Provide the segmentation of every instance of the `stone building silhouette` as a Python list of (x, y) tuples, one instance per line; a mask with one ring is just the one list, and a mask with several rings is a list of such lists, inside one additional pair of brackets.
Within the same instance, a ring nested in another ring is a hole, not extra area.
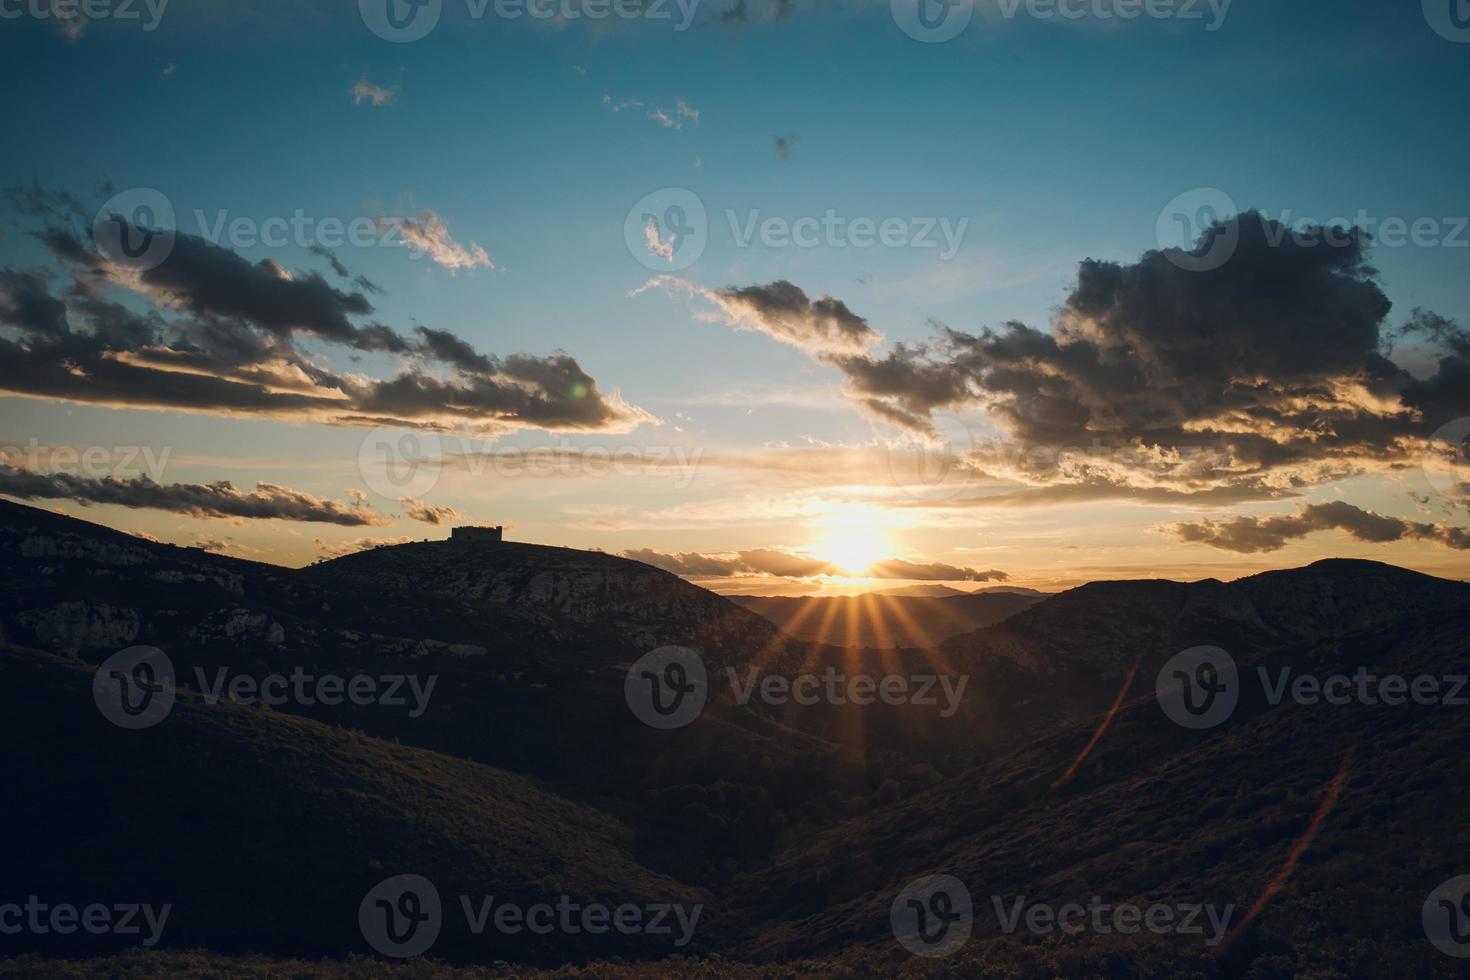
[(503, 526), (461, 526), (452, 528), (451, 535), (451, 540), (461, 542), (475, 542), (500, 543), (503, 539)]

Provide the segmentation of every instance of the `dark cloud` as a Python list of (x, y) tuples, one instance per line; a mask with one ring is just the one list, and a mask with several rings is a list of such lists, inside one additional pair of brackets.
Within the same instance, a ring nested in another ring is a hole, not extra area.
[(437, 526), (445, 522), (462, 519), (462, 515), (455, 511), (452, 507), (431, 505), (421, 500), (409, 497), (400, 499), (399, 504), (407, 509), (407, 516), (413, 520)]
[(896, 559), (876, 562), (866, 573), (866, 577), (921, 581), (1005, 581), (1010, 577), (1007, 573), (997, 570), (979, 570), (940, 563), (917, 563)]
[[(623, 551), (624, 556), (689, 578), (716, 578), (743, 575), (765, 575), (784, 578), (804, 578), (845, 573), (833, 563), (773, 549), (753, 549), (725, 555), (690, 553), (663, 554), (649, 549)], [(984, 571), (939, 563), (916, 563), (898, 559), (891, 559), (875, 563), (862, 577), (923, 581), (1002, 581), (1008, 578), (1006, 573), (995, 570)]]
[[(1470, 413), (1470, 334), (1452, 321), (1420, 310), (1400, 329), (1389, 325), (1390, 304), (1366, 258), (1371, 239), (1362, 231), (1296, 234), (1252, 211), (1220, 223), (1205, 233), (1201, 249), (1224, 237), (1235, 243), (1232, 256), (1214, 269), (1191, 270), (1180, 251), (1149, 251), (1132, 264), (1087, 260), (1080, 264), (1075, 284), (1048, 332), (1015, 321), (973, 334), (941, 327), (930, 345), (899, 345), (880, 357), (862, 348), (867, 332), (802, 329), (806, 321), (789, 312), (794, 304), (751, 305), (750, 313), (770, 335), (802, 347), (843, 371), (852, 400), (885, 421), (932, 439), (935, 411), (984, 408), (1012, 439), (1032, 446), (1087, 445), (1095, 439), (1125, 452), (1061, 463), (1054, 457), (990, 472), (1035, 483), (1101, 483), (1198, 491), (1239, 482), (1286, 491), (1364, 471), (1414, 463), (1437, 427)], [(1433, 374), (1418, 376), (1386, 356), (1397, 338), (1416, 344), (1420, 357), (1434, 364)], [(712, 294), (717, 297), (764, 296), (770, 286)]]
[(279, 485), (258, 482), (256, 489), (246, 494), (225, 480), (206, 484), (159, 484), (146, 477), (130, 478), (90, 478), (64, 473), (40, 473), (0, 462), (0, 494), (25, 499), (69, 499), (88, 504), (109, 504), (135, 508), (163, 510), (195, 517), (266, 519), (329, 523), (344, 526), (383, 526), (390, 521), (369, 508), (359, 505), (350, 506)]
[(66, 304), (51, 296), (48, 281), (37, 273), (6, 268), (0, 270), (0, 324), (18, 327), (23, 333), (42, 336), (60, 336), (69, 332)]
[(825, 295), (813, 300), (800, 288), (785, 279), (766, 284), (719, 290), (707, 295), (725, 311), (732, 322), (761, 331), (776, 339), (813, 352), (861, 352), (881, 339), (881, 335), (855, 314), (841, 301)]
[[(571, 356), (559, 350), (544, 358), (519, 353), (503, 358), (483, 354), (451, 332), (420, 327), (410, 337), (369, 318), (374, 309), (362, 292), (337, 289), (315, 272), (290, 272), (271, 259), (254, 263), (194, 235), (178, 234), (165, 258), (153, 269), (116, 264), (91, 239), (90, 226), (49, 223), (35, 233), (70, 277), (69, 287), (49, 273), (0, 268), (0, 392), (96, 403), (261, 416), (336, 424), (470, 430), (491, 433), (527, 427), (580, 430), (627, 430), (652, 417), (605, 393)], [(302, 338), (393, 357), (403, 362), (394, 378), (381, 379), (338, 372), (301, 347)], [(43, 191), (25, 189), (8, 194), (15, 210), (57, 221), (77, 209)], [(326, 249), (317, 250), (342, 278), (350, 272)], [(112, 294), (129, 294), (148, 308), (116, 301)], [(123, 234), (136, 231), (124, 221)]]
[(351, 278), (351, 274), (345, 265), (338, 259), (333, 251), (321, 245), (312, 245), (307, 249), (310, 253), (326, 259), (335, 273), (342, 278)]
[(1436, 542), (1458, 550), (1470, 550), (1470, 530), (1452, 525), (1412, 522), (1380, 515), (1341, 501), (1303, 506), (1296, 514), (1261, 518), (1244, 516), (1222, 521), (1204, 521), (1178, 524), (1169, 529), (1181, 542), (1206, 544), (1220, 549), (1249, 554), (1280, 550), (1288, 541), (1302, 538), (1316, 531), (1341, 530), (1356, 540), (1373, 543), (1413, 540)]

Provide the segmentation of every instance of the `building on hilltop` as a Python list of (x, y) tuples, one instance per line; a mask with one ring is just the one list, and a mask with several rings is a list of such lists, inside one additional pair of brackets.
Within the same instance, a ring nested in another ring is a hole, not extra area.
[(477, 542), (500, 543), (503, 539), (503, 526), (487, 526), (483, 527), (471, 526), (453, 527), (450, 540), (462, 542)]

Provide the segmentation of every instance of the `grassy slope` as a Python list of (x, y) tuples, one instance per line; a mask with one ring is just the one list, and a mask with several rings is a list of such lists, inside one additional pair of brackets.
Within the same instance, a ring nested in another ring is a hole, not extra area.
[[(92, 701), (90, 668), (40, 653), (10, 649), (0, 653), (0, 721), (7, 744), (29, 748), (2, 756), (3, 784), (26, 789), (7, 802), (6, 893), (39, 892), (56, 901), (171, 901), (177, 906), (165, 936), (170, 945), (334, 956), (365, 949), (356, 922), (358, 902), (374, 884), (395, 873), (423, 874), (436, 884), (450, 913), (435, 952), (443, 956), (556, 962), (598, 955), (644, 956), (662, 951), (635, 937), (474, 937), (453, 928), (459, 893), (531, 902), (566, 895), (608, 902), (701, 902), (707, 896), (639, 866), (632, 856), (632, 832), (608, 817), (570, 802), (520, 776), (270, 711), (225, 704), (209, 706), (185, 691), (169, 717), (152, 729), (124, 733), (103, 720)], [(717, 926), (718, 911), (711, 908), (700, 922), (702, 940)]]

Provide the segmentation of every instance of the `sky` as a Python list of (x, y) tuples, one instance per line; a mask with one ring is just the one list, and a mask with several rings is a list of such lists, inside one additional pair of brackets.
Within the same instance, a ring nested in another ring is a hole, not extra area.
[(0, 495), (162, 540), (295, 567), (381, 542), (445, 537), (453, 524), (505, 524), (508, 539), (631, 554), (723, 592), (828, 593), (921, 582), (1062, 588), (1101, 578), (1229, 578), (1329, 557), (1368, 557), (1463, 580), (1470, 571), (1466, 440), (1470, 423), (1470, 184), (1465, 181), (1470, 28), (1461, 0), (1400, 3), (1237, 0), (968, 0), (669, 2), (383, 0), (353, 2), (0, 0), (0, 79), (9, 95), (0, 177)]

